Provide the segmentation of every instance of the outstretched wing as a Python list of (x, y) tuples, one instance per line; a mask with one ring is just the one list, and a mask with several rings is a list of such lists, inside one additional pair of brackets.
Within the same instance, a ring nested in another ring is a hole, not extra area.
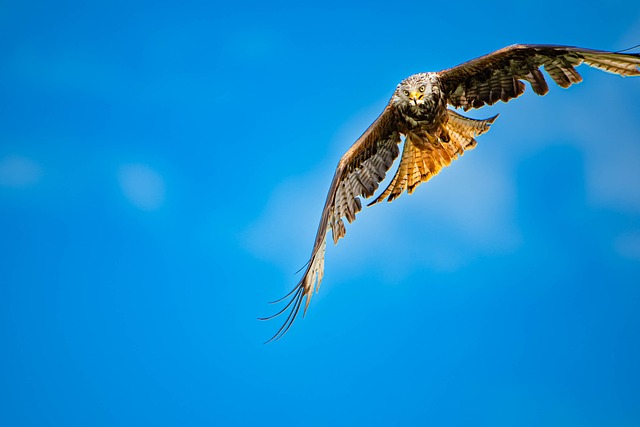
[(350, 223), (355, 220), (355, 215), (362, 209), (359, 197), (368, 197), (372, 196), (399, 153), (400, 136), (397, 130), (396, 113), (389, 103), (384, 111), (342, 157), (335, 172), (323, 210), (310, 260), (305, 267), (303, 277), (290, 293), (276, 302), (290, 298), (285, 307), (274, 315), (262, 320), (274, 318), (288, 311), (288, 316), (281, 328), (269, 341), (279, 338), (286, 333), (294, 321), (302, 305), (303, 300), (306, 296), (304, 314), (307, 310), (313, 291), (319, 289), (323, 276), (324, 266), (324, 253), (326, 246), (326, 237), (328, 230), (332, 230), (334, 244), (346, 234), (343, 218), (347, 219)]
[(547, 94), (549, 88), (539, 67), (543, 68), (559, 86), (565, 88), (583, 79), (574, 68), (583, 63), (613, 73), (625, 76), (640, 75), (640, 54), (630, 53), (619, 53), (586, 49), (574, 47), (546, 45), (513, 45), (438, 73), (444, 86), (444, 91), (450, 105), (464, 109), (479, 108), (486, 104), (491, 105), (500, 100), (506, 102), (521, 95), (526, 90), (523, 81), (529, 82), (534, 92), (539, 95)]

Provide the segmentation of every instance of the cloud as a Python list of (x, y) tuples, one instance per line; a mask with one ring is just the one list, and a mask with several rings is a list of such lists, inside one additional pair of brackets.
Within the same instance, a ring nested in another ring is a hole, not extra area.
[(126, 199), (133, 205), (142, 210), (149, 211), (159, 209), (163, 204), (165, 200), (165, 185), (162, 176), (148, 166), (143, 164), (128, 164), (120, 167), (117, 174), (119, 183)]
[(0, 160), (0, 185), (7, 187), (18, 188), (24, 188), (32, 186), (38, 183), (42, 175), (42, 171), (39, 165), (32, 160), (28, 158), (16, 155), (10, 155)]

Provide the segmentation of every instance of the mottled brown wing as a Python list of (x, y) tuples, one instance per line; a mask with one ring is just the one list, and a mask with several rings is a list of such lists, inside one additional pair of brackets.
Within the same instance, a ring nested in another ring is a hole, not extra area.
[(640, 54), (630, 53), (619, 53), (564, 46), (540, 45), (513, 45), (438, 73), (444, 86), (444, 91), (450, 105), (464, 109), (479, 108), (486, 104), (491, 105), (500, 100), (506, 102), (521, 95), (526, 90), (523, 81), (529, 82), (534, 92), (539, 95), (545, 95), (549, 89), (540, 68), (544, 69), (559, 86), (565, 88), (583, 80), (574, 67), (583, 63), (613, 73), (625, 76), (640, 75)]
[(324, 254), (326, 246), (326, 234), (331, 228), (334, 244), (346, 234), (343, 218), (350, 222), (354, 221), (356, 214), (362, 209), (359, 197), (368, 197), (372, 196), (399, 153), (400, 136), (397, 130), (396, 113), (389, 103), (384, 111), (342, 157), (335, 172), (326, 200), (317, 232), (310, 260), (305, 267), (303, 277), (290, 293), (276, 302), (291, 297), (284, 308), (274, 315), (262, 320), (274, 318), (288, 310), (289, 314), (283, 325), (269, 341), (279, 338), (285, 334), (294, 321), (302, 305), (303, 300), (306, 296), (304, 311), (305, 314), (314, 290), (318, 290), (322, 281), (324, 268)]

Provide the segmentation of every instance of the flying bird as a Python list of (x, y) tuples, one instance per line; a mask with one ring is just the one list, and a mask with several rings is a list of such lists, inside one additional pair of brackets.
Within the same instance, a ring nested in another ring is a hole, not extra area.
[(360, 197), (371, 198), (399, 154), (399, 145), (404, 141), (400, 163), (391, 182), (368, 206), (386, 200), (391, 202), (405, 191), (410, 194), (422, 183), (429, 180), (466, 151), (475, 148), (477, 136), (487, 132), (498, 115), (480, 121), (466, 117), (447, 107), (460, 108), (465, 111), (517, 98), (525, 92), (525, 80), (536, 95), (545, 95), (549, 88), (540, 68), (542, 67), (555, 83), (564, 89), (583, 80), (575, 68), (583, 63), (608, 72), (625, 76), (640, 76), (640, 54), (602, 51), (575, 47), (550, 45), (513, 45), (445, 70), (414, 74), (399, 83), (387, 105), (379, 116), (340, 159), (325, 202), (310, 258), (298, 283), (287, 295), (273, 303), (289, 299), (284, 308), (272, 316), (261, 319), (267, 320), (288, 312), (287, 318), (277, 332), (269, 341), (282, 337), (292, 325), (303, 304), (305, 315), (314, 290), (318, 290), (323, 278), (327, 234), (331, 229), (334, 245), (346, 234), (343, 218), (351, 223), (362, 208)]

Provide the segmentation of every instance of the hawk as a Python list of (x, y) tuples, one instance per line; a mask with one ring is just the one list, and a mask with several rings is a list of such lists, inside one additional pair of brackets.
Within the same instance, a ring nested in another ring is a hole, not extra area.
[(540, 69), (542, 66), (555, 83), (564, 89), (583, 80), (574, 67), (583, 64), (623, 76), (640, 76), (640, 54), (602, 51), (575, 47), (552, 45), (513, 45), (445, 70), (414, 74), (402, 81), (396, 88), (389, 102), (380, 115), (340, 159), (325, 202), (310, 258), (298, 283), (288, 294), (273, 303), (289, 299), (288, 303), (277, 313), (261, 320), (271, 319), (289, 311), (286, 320), (270, 341), (281, 338), (292, 325), (304, 302), (304, 314), (307, 310), (313, 292), (318, 290), (323, 278), (327, 234), (330, 229), (334, 245), (346, 234), (343, 218), (351, 223), (362, 208), (360, 197), (371, 198), (399, 154), (399, 145), (404, 141), (400, 163), (391, 182), (368, 206), (386, 200), (391, 202), (405, 191), (410, 194), (422, 183), (429, 180), (466, 151), (474, 148), (477, 143), (475, 137), (487, 132), (498, 115), (480, 121), (466, 117), (448, 108), (452, 107), (467, 110), (494, 104), (499, 101), (507, 102), (523, 94), (526, 80), (537, 95), (545, 95), (549, 88)]

